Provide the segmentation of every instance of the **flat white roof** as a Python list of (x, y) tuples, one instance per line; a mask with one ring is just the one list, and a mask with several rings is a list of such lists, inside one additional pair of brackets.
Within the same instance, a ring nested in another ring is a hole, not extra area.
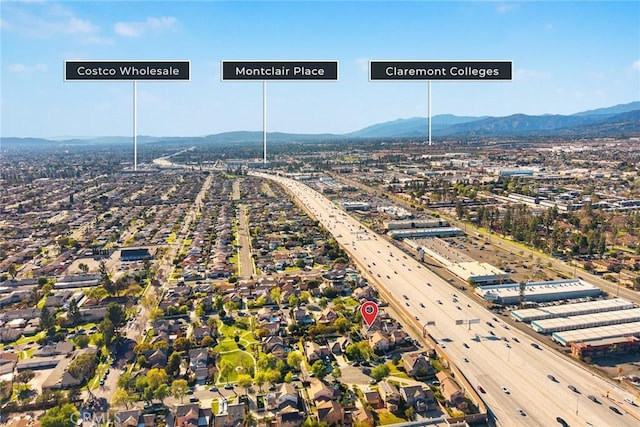
[(569, 345), (573, 342), (580, 342), (605, 339), (628, 336), (633, 336), (640, 337), (640, 322), (631, 322), (633, 323), (628, 323), (575, 330), (553, 333), (552, 338), (556, 341), (565, 346)]
[(515, 319), (524, 322), (529, 322), (534, 320), (555, 318), (560, 317), (609, 311), (632, 309), (634, 305), (632, 302), (619, 298), (607, 299), (585, 302), (569, 304), (564, 304), (539, 308), (521, 309), (510, 312)]
[(531, 323), (532, 328), (538, 332), (544, 333), (579, 329), (617, 324), (636, 322), (640, 322), (640, 308), (634, 308), (636, 309), (611, 311), (581, 315), (577, 316), (538, 320)]
[[(592, 290), (596, 290), (601, 291), (601, 289), (581, 279), (573, 280), (562, 280), (543, 282), (532, 282), (526, 284), (525, 297), (535, 295), (542, 295), (565, 294), (584, 292)], [(519, 284), (506, 284), (504, 285), (499, 285), (485, 286), (481, 288), (476, 288), (476, 292), (480, 295), (492, 294), (501, 298), (520, 297)]]
[(462, 279), (467, 280), (475, 278), (492, 277), (502, 276), (503, 280), (508, 278), (508, 274), (504, 271), (488, 263), (484, 262), (471, 261), (469, 262), (456, 262), (447, 267), (448, 270)]

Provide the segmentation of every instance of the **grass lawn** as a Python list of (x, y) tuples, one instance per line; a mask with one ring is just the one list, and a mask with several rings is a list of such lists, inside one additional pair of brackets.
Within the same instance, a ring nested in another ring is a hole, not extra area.
[(44, 337), (45, 333), (43, 330), (35, 335), (31, 336), (23, 336), (10, 344), (13, 346), (27, 344), (36, 342), (36, 341), (42, 337)]
[(390, 361), (385, 364), (390, 368), (390, 375), (392, 376), (409, 379), (411, 378), (405, 373), (407, 372), (400, 371), (397, 366), (393, 364), (394, 363)]
[(406, 422), (406, 420), (398, 417), (390, 412), (386, 412), (381, 410), (382, 411), (377, 412), (377, 413), (379, 420), (378, 424), (381, 425), (386, 425)]
[[(221, 360), (227, 360), (235, 366), (239, 367), (248, 366), (250, 362), (255, 367), (254, 359), (252, 357), (248, 352), (239, 349), (229, 353), (221, 354), (220, 357)], [(239, 372), (235, 370), (230, 373), (228, 377), (218, 377), (218, 384), (225, 384), (228, 382), (233, 382), (236, 380)]]
[(98, 387), (99, 385), (100, 379), (102, 378), (103, 374), (108, 368), (108, 363), (100, 363), (96, 369), (96, 373), (93, 378), (89, 381), (87, 385), (89, 389), (94, 389)]
[(212, 412), (215, 416), (216, 415), (219, 413), (219, 402), (217, 399), (213, 399), (215, 400), (212, 400), (211, 409), (212, 407)]
[(214, 347), (216, 351), (221, 352), (219, 353), (224, 352), (236, 350), (239, 350), (237, 343), (233, 340), (226, 340), (221, 342), (216, 346)]

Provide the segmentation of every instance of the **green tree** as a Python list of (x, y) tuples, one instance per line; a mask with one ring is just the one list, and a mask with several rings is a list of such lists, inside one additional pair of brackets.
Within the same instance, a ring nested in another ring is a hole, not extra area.
[(253, 381), (250, 375), (246, 374), (239, 374), (237, 378), (238, 384), (241, 387), (245, 389), (245, 395), (248, 395), (248, 390), (251, 386), (253, 382)]
[(291, 368), (296, 370), (300, 370), (300, 366), (303, 361), (304, 361), (304, 357), (300, 351), (291, 351), (287, 356), (287, 363)]
[(82, 273), (87, 274), (89, 270), (89, 269), (88, 265), (84, 263), (80, 263), (78, 266), (78, 268)]
[(171, 376), (176, 376), (180, 373), (181, 358), (180, 354), (178, 352), (174, 352), (169, 356), (166, 369), (168, 374)]
[(126, 390), (122, 388), (117, 388), (114, 393), (112, 400), (112, 404), (117, 407), (118, 406), (124, 406), (126, 410), (130, 408), (129, 407), (136, 399)]
[(102, 333), (105, 347), (109, 347), (114, 336), (115, 332), (115, 328), (113, 323), (109, 319), (105, 318), (102, 322), (100, 322), (98, 326), (98, 330)]
[(170, 392), (169, 386), (165, 383), (157, 387), (154, 391), (154, 397), (161, 402), (164, 402), (164, 399), (169, 396)]
[(69, 403), (54, 407), (46, 411), (44, 415), (40, 419), (40, 423), (42, 427), (74, 427), (79, 417), (79, 412), (73, 404)]
[(105, 319), (109, 319), (113, 324), (115, 328), (123, 326), (126, 322), (126, 314), (123, 306), (115, 302), (112, 302), (107, 305), (105, 315)]
[(322, 360), (318, 360), (312, 365), (311, 370), (315, 377), (319, 379), (323, 379), (325, 377), (326, 373), (326, 367), (323, 361)]
[(171, 387), (171, 395), (176, 398), (180, 399), (181, 403), (182, 403), (184, 397), (189, 389), (188, 382), (183, 379), (177, 379), (172, 382)]
[(80, 321), (82, 317), (77, 302), (73, 297), (69, 303), (67, 315), (68, 317), (69, 323), (73, 326), (77, 325)]
[(154, 391), (163, 384), (166, 384), (168, 380), (168, 376), (166, 371), (161, 368), (152, 368), (147, 373), (147, 378), (148, 384)]
[(55, 323), (55, 314), (51, 313), (51, 312), (48, 307), (44, 306), (41, 311), (40, 319), (40, 323), (39, 323), (41, 330), (45, 330), (46, 331), (54, 327)]
[(390, 367), (385, 364), (380, 364), (378, 365), (372, 369), (371, 373), (371, 377), (378, 381), (379, 381), (388, 376), (389, 376), (390, 372)]
[(224, 377), (228, 384), (230, 374), (232, 373), (235, 368), (235, 367), (230, 361), (226, 359), (222, 359), (220, 362), (219, 366), (220, 378)]
[(88, 380), (94, 376), (97, 365), (97, 359), (96, 355), (92, 352), (86, 352), (77, 356), (69, 365), (67, 369), (68, 373), (75, 378), (83, 381), (84, 382)]

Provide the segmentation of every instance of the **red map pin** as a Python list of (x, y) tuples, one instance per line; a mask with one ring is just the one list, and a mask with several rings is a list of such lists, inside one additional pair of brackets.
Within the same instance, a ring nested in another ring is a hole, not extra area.
[(369, 328), (373, 323), (377, 317), (378, 313), (378, 306), (375, 302), (371, 301), (367, 301), (361, 305), (360, 309), (363, 319)]

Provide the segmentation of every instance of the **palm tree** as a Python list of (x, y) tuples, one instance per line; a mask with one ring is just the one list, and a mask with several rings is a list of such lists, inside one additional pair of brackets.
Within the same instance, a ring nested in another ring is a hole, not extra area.
[(257, 425), (257, 420), (251, 411), (247, 409), (242, 418), (242, 426), (245, 427), (253, 426)]

